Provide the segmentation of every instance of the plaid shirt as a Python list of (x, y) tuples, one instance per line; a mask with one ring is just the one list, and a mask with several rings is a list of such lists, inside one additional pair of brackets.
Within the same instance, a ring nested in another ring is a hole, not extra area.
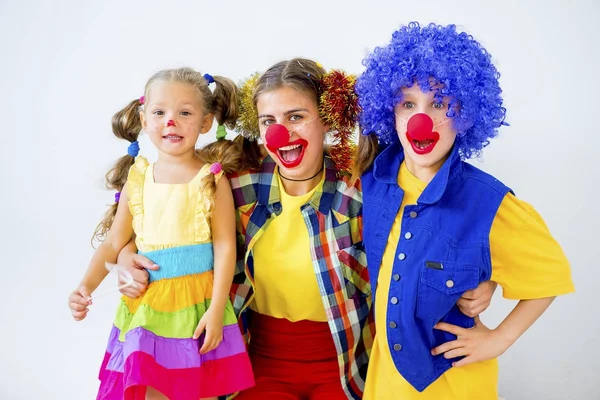
[[(337, 353), (342, 386), (349, 399), (361, 399), (364, 388), (368, 359), (373, 343), (375, 328), (370, 310), (372, 300), (362, 236), (362, 194), (359, 183), (349, 187), (349, 178), (336, 170), (331, 160), (325, 157), (325, 179), (322, 190), (318, 189), (306, 205), (300, 208), (309, 233), (311, 258)], [(230, 298), (238, 316), (244, 337), (249, 339), (245, 315), (246, 308), (252, 299), (254, 291), (254, 270), (253, 247), (268, 227), (272, 214), (279, 215), (282, 209), (275, 162), (269, 157), (265, 157), (260, 170), (246, 171), (229, 176), (237, 212), (238, 260)]]

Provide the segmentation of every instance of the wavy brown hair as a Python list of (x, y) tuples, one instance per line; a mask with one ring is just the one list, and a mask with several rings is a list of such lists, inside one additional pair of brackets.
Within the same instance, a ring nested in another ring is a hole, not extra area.
[(379, 147), (377, 136), (373, 133), (368, 135), (364, 135), (360, 131), (358, 137), (359, 135), (357, 150), (355, 155), (355, 159), (353, 163), (351, 182), (352, 184), (361, 177), (364, 172), (372, 165), (377, 155), (378, 155)]
[[(148, 98), (152, 84), (159, 82), (178, 82), (191, 85), (196, 91), (207, 114), (213, 114), (219, 125), (223, 125), (232, 130), (235, 126), (238, 115), (237, 87), (234, 82), (227, 78), (220, 76), (214, 76), (215, 90), (211, 92), (208, 82), (201, 73), (190, 68), (179, 68), (162, 70), (153, 75), (145, 85), (144, 96)], [(197, 154), (207, 163), (219, 162), (226, 173), (232, 172), (243, 166), (242, 145), (229, 140), (222, 140), (217, 142), (208, 144), (204, 148), (197, 150)], [(114, 115), (112, 121), (113, 132), (115, 136), (133, 143), (137, 140), (142, 127), (140, 115), (143, 111), (140, 99), (130, 101), (128, 105)], [(121, 192), (126, 183), (130, 167), (135, 163), (135, 158), (129, 155), (125, 155), (119, 159), (106, 175), (106, 188)], [(103, 241), (114, 220), (118, 206), (115, 202), (107, 211), (104, 217), (95, 230), (92, 240)], [(208, 174), (203, 180), (201, 184), (207, 195), (212, 199), (216, 188), (215, 180), (213, 174)]]

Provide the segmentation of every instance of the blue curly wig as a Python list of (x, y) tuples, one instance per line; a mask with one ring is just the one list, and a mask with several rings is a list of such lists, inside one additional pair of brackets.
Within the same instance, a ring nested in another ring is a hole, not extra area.
[[(391, 41), (386, 47), (378, 47), (362, 61), (366, 69), (357, 81), (356, 88), (361, 109), (360, 124), (364, 135), (374, 133), (382, 145), (399, 142), (395, 127), (394, 107), (402, 100), (401, 89), (418, 83), (422, 90), (434, 90), (437, 100), (448, 95), (451, 99), (447, 116), (454, 117), (452, 124), (457, 133), (457, 143), (462, 159), (471, 158), (479, 155), (484, 147), (489, 144), (489, 139), (495, 137), (500, 126), (507, 125), (504, 121), (506, 110), (502, 105), (501, 91), (498, 80), (500, 75), (492, 63), (490, 54), (469, 34), (457, 32), (455, 25), (443, 26), (432, 24), (422, 28), (417, 22), (412, 22), (407, 26), (403, 26), (393, 34)], [(453, 106), (458, 106), (456, 116)]]

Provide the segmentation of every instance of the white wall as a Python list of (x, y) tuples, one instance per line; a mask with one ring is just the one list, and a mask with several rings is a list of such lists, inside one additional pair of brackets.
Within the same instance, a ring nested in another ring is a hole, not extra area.
[[(0, 288), (0, 399), (92, 399), (95, 395), (97, 374), (118, 296), (98, 300), (84, 323), (73, 323), (67, 307), (67, 296), (79, 280), (92, 253), (88, 238), (114, 194), (102, 189), (102, 177), (112, 161), (126, 152), (127, 144), (111, 136), (110, 116), (128, 101), (140, 95), (147, 78), (158, 69), (185, 65), (238, 80), (285, 58), (304, 55), (324, 64), (360, 74), (362, 57), (376, 45), (384, 45), (398, 25), (414, 20), (457, 24), (472, 33), (491, 52), (501, 73), (510, 127), (505, 128), (476, 164), (496, 175), (539, 210), (571, 260), (577, 293), (557, 300), (537, 324), (501, 359), (500, 393), (509, 400), (552, 399), (600, 399), (598, 377), (600, 353), (596, 341), (600, 272), (598, 190), (600, 87), (597, 74), (600, 69), (600, 7), (596, 0), (498, 1), (467, 0), (393, 1), (191, 1), (45, 1), (1, 0), (0, 5), (0, 171), (2, 180), (0, 216), (2, 256)], [(513, 305), (498, 295), (482, 319), (496, 325)], [(153, 157), (148, 141), (141, 139), (142, 152)], [(113, 281), (104, 283), (104, 290), (113, 286)]]

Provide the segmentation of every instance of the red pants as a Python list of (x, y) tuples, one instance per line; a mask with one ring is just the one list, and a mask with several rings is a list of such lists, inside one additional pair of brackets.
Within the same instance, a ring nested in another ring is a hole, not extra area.
[(255, 376), (256, 386), (240, 393), (234, 400), (347, 400), (348, 396), (342, 390), (336, 349), (327, 323), (307, 321), (291, 322), (286, 319), (275, 318), (252, 312), (249, 329), (251, 336), (249, 354)]

